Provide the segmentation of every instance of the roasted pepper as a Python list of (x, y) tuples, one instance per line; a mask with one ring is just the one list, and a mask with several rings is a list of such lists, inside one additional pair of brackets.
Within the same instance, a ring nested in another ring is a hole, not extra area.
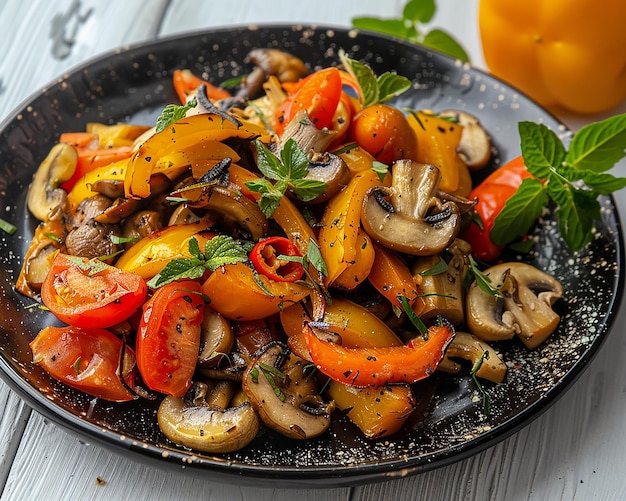
[(626, 3), (622, 1), (605, 2), (600, 5), (590, 0), (481, 0), (479, 7), (479, 23), (484, 57), (487, 65), (494, 74), (514, 85), (546, 107), (553, 109), (563, 108), (582, 113), (596, 113), (610, 109), (626, 98), (626, 32), (623, 25), (626, 18)]

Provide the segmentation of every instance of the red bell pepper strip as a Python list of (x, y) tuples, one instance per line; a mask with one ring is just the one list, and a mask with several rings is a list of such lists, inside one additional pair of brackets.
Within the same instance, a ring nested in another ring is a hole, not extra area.
[(460, 237), (466, 241), (472, 246), (472, 254), (475, 259), (487, 262), (495, 261), (499, 256), (504, 246), (493, 243), (489, 235), (493, 227), (496, 218), (503, 208), (507, 201), (517, 190), (525, 178), (532, 177), (524, 165), (523, 158), (520, 156), (513, 159), (492, 173), (471, 191), (468, 197), (470, 200), (477, 199), (477, 203), (474, 209), (481, 218), (483, 229), (474, 221)]
[(370, 347), (352, 348), (343, 346), (318, 338), (307, 323), (302, 328), (308, 350), (313, 362), (322, 373), (341, 383), (359, 387), (378, 386), (393, 383), (413, 383), (429, 376), (435, 371), (448, 345), (455, 336), (453, 328), (445, 322), (442, 326), (429, 326), (427, 339), (419, 337), (402, 346)]
[(300, 279), (304, 274), (304, 268), (300, 262), (283, 259), (279, 256), (300, 256), (302, 255), (296, 245), (287, 238), (279, 236), (273, 236), (260, 241), (254, 246), (250, 254), (250, 258), (255, 269), (263, 275), (275, 281), (282, 282), (294, 282)]
[(195, 91), (199, 86), (204, 84), (206, 89), (207, 95), (211, 100), (218, 100), (232, 97), (228, 91), (220, 87), (218, 87), (196, 76), (189, 70), (184, 70), (176, 69), (173, 74), (173, 86), (182, 104), (186, 103), (188, 95)]

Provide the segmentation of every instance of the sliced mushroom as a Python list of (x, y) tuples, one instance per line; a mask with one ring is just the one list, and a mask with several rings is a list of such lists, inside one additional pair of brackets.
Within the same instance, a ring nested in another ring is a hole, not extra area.
[[(249, 403), (245, 402), (234, 407), (227, 408), (229, 397), (233, 390), (223, 385), (218, 385), (209, 400), (213, 400), (213, 406), (205, 400), (206, 385), (199, 387), (199, 383), (195, 383), (185, 397), (179, 397), (167, 396), (160, 404), (157, 415), (158, 423), (161, 430), (166, 437), (174, 442), (203, 452), (216, 453), (232, 452), (240, 449), (250, 443), (256, 436), (260, 428), (260, 421), (257, 414)], [(194, 396), (194, 392), (200, 392)]]
[(314, 379), (305, 377), (303, 361), (285, 363), (289, 356), (289, 349), (282, 343), (275, 341), (263, 347), (245, 373), (242, 385), (252, 404), (265, 424), (285, 436), (296, 439), (303, 440), (319, 436), (327, 430), (330, 424), (330, 416), (334, 409), (334, 402), (324, 403), (318, 393)]
[(274, 151), (279, 152), (283, 150), (288, 140), (292, 139), (297, 143), (301, 150), (308, 154), (311, 152), (320, 154), (325, 153), (335, 137), (336, 133), (332, 131), (323, 129), (318, 129), (309, 118), (306, 111), (299, 111), (285, 128), (285, 130), (274, 147)]
[(257, 204), (246, 197), (240, 191), (214, 183), (210, 183), (202, 185), (195, 185), (175, 191), (173, 195), (188, 198), (187, 207), (194, 209), (203, 209), (214, 215), (216, 219), (228, 233), (237, 232), (244, 237), (257, 241), (268, 231), (268, 220)]
[(81, 201), (78, 205), (75, 210), (70, 213), (66, 218), (66, 224), (69, 229), (76, 228), (93, 220), (98, 216), (102, 214), (106, 209), (110, 207), (113, 202), (110, 198), (100, 194), (96, 194)]
[[(447, 251), (438, 255), (421, 257), (416, 259), (411, 270), (414, 276), (419, 275), (421, 295), (415, 302), (413, 307), (417, 315), (425, 321), (438, 316), (443, 316), (455, 325), (462, 325), (465, 319), (464, 310), (465, 306), (464, 299), (464, 279), (468, 270), (468, 259), (471, 249), (468, 243), (460, 239), (455, 239), (452, 245), (448, 247)], [(445, 269), (439, 272), (435, 272), (445, 255), (447, 262), (444, 260)]]
[(491, 157), (491, 138), (477, 118), (467, 112), (455, 110), (446, 110), (439, 113), (439, 115), (457, 118), (458, 123), (463, 127), (460, 143), (457, 149), (459, 155), (467, 166), (473, 170), (477, 170), (485, 166)]
[(245, 87), (238, 93), (237, 97), (245, 99), (253, 97), (257, 94), (268, 77), (274, 75), (282, 82), (296, 81), (308, 73), (308, 69), (302, 60), (287, 52), (278, 49), (260, 48), (249, 52), (248, 57), (255, 67), (246, 78), (245, 83)]
[(27, 195), (27, 204), (30, 211), (36, 218), (42, 221), (46, 220), (51, 210), (66, 203), (66, 191), (58, 187), (64, 182), (68, 180), (75, 172), (78, 159), (78, 155), (75, 149), (69, 144), (59, 143), (52, 148), (47, 156), (40, 165), (34, 176)]
[(201, 328), (201, 336), (200, 351), (198, 357), (198, 364), (202, 367), (211, 367), (217, 365), (232, 349), (234, 342), (234, 336), (228, 320), (220, 314), (209, 309), (206, 309)]
[[(124, 220), (122, 227), (122, 236), (127, 239), (138, 240), (153, 233), (163, 227), (162, 215), (158, 212), (153, 210), (140, 210)], [(131, 241), (128, 246), (132, 245)]]
[(366, 232), (380, 244), (392, 249), (412, 255), (423, 256), (432, 255), (442, 251), (456, 238), (460, 228), (460, 215), (458, 206), (452, 201), (443, 202), (436, 196), (440, 178), (439, 169), (434, 166), (420, 163), (410, 160), (399, 160), (394, 165), (392, 171), (392, 184), (390, 188), (382, 186), (371, 188), (366, 194), (363, 201), (361, 221)]
[(455, 337), (448, 346), (442, 360), (437, 369), (449, 373), (459, 373), (462, 367), (452, 359), (457, 358), (466, 360), (471, 362), (473, 367), (477, 364), (481, 364), (476, 372), (476, 376), (495, 383), (501, 383), (504, 379), (507, 369), (506, 365), (500, 356), (490, 345), (483, 341), (468, 333), (457, 331)]
[(119, 235), (119, 228), (115, 225), (105, 225), (89, 219), (86, 223), (75, 228), (68, 233), (65, 242), (68, 254), (89, 258), (99, 258), (115, 255), (118, 250), (118, 245), (111, 240), (111, 235)]
[(483, 272), (489, 277), (492, 285), (500, 292), (499, 297), (484, 291), (474, 282), (469, 288), (466, 299), (467, 328), (477, 337), (486, 341), (510, 339), (516, 334), (529, 349), (534, 349), (546, 340), (556, 328), (560, 320), (559, 315), (551, 307), (562, 294), (562, 286), (556, 279), (531, 265), (519, 262), (497, 264)]

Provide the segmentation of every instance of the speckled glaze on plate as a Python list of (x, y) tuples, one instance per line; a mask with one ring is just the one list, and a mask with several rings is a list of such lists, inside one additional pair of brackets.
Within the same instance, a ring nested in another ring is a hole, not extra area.
[(0, 234), (0, 374), (29, 404), (50, 419), (89, 442), (97, 442), (142, 461), (219, 480), (287, 487), (329, 487), (399, 477), (438, 467), (469, 456), (505, 438), (536, 417), (572, 384), (595, 354), (608, 333), (623, 289), (623, 256), (621, 227), (612, 198), (602, 198), (602, 218), (592, 243), (578, 255), (571, 255), (557, 235), (556, 223), (549, 214), (535, 230), (537, 252), (525, 258), (562, 281), (566, 296), (556, 307), (563, 319), (557, 331), (547, 343), (531, 353), (516, 341), (499, 346), (509, 368), (505, 382), (499, 385), (484, 384), (491, 398), (491, 415), (484, 416), (482, 401), (467, 371), (458, 377), (439, 373), (416, 387), (422, 409), (398, 436), (368, 442), (345, 418), (336, 418), (329, 432), (318, 439), (300, 443), (266, 431), (240, 452), (213, 456), (186, 450), (167, 441), (157, 428), (155, 403), (141, 402), (113, 404), (90, 398), (52, 380), (32, 363), (28, 343), (42, 327), (54, 321), (49, 314), (29, 306), (34, 302), (17, 294), (13, 287), (36, 222), (25, 207), (25, 194), (33, 172), (63, 131), (83, 130), (86, 123), (127, 121), (152, 124), (165, 104), (177, 101), (170, 82), (174, 68), (188, 68), (218, 83), (251, 70), (244, 58), (252, 47), (275, 47), (291, 51), (315, 68), (337, 64), (337, 52), (342, 47), (351, 57), (368, 62), (378, 74), (390, 70), (414, 79), (414, 89), (395, 102), (401, 107), (441, 110), (447, 108), (462, 109), (479, 116), (493, 138), (497, 152), (492, 168), (520, 153), (517, 123), (523, 120), (540, 121), (566, 137), (567, 131), (558, 121), (521, 94), (489, 76), (439, 54), (385, 37), (337, 28), (296, 26), (264, 26), (250, 28), (238, 27), (184, 35), (121, 49), (92, 61), (35, 94), (0, 126), (0, 207), (6, 208), (5, 217), (19, 226), (16, 235)]

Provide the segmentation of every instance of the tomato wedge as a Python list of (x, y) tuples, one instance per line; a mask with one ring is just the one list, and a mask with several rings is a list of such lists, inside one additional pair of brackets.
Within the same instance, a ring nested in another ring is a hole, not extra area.
[(126, 272), (97, 260), (58, 253), (54, 258), (52, 266), (43, 283), (41, 293), (43, 303), (57, 318), (70, 325), (85, 328), (107, 328), (128, 319), (144, 303), (148, 290), (145, 281), (137, 274)]
[(201, 324), (203, 320), (205, 303), (201, 287), (197, 282), (185, 280), (168, 284), (156, 290), (153, 295), (145, 304), (137, 333), (136, 348), (138, 368), (145, 384), (152, 390), (179, 397), (184, 395), (191, 385), (199, 352), (201, 333)]
[(448, 345), (454, 337), (455, 333), (451, 326), (445, 323), (441, 326), (429, 326), (427, 339), (417, 338), (402, 346), (368, 347), (352, 348), (319, 339), (306, 323), (303, 328), (306, 344), (312, 360), (321, 372), (338, 382), (359, 387), (378, 386), (395, 383), (414, 383), (431, 375), (436, 369)]
[(296, 245), (290, 240), (284, 237), (278, 236), (273, 236), (260, 241), (254, 246), (250, 254), (250, 258), (256, 270), (265, 276), (275, 281), (284, 282), (294, 282), (300, 279), (305, 273), (302, 263), (281, 258), (281, 256), (293, 257), (302, 256)]
[[(30, 344), (33, 355), (33, 362), (38, 364), (53, 377), (69, 386), (99, 398), (111, 401), (128, 401), (136, 397), (129, 389), (134, 387), (134, 353), (130, 348), (124, 345), (120, 339), (106, 329), (83, 329), (72, 326), (61, 327), (49, 326), (42, 330)], [(125, 364), (130, 369), (120, 371), (121, 352), (125, 346)], [(120, 372), (123, 372), (124, 382), (120, 379)]]
[(338, 68), (331, 67), (316, 72), (304, 78), (296, 91), (288, 97), (278, 109), (276, 118), (277, 132), (281, 135), (286, 126), (300, 111), (305, 110), (313, 124), (319, 129), (331, 128), (334, 115), (341, 98), (342, 90), (342, 79)]

